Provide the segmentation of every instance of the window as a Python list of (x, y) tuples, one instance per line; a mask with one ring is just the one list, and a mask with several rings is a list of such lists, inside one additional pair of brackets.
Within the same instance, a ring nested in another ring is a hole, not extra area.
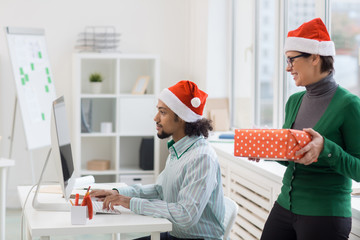
[[(316, 17), (321, 17), (327, 26), (336, 47), (335, 68), (335, 79), (339, 84), (355, 94), (360, 95), (360, 73), (359, 69), (360, 59), (360, 2), (353, 0), (258, 0), (254, 1), (238, 0), (233, 0), (236, 6), (234, 13), (235, 19), (234, 35), (233, 78), (232, 87), (233, 91), (232, 100), (232, 127), (240, 128), (259, 127), (271, 127), (278, 128), (282, 126), (284, 115), (285, 104), (289, 96), (296, 92), (304, 90), (304, 87), (296, 87), (290, 74), (285, 71), (285, 57), (282, 53), (283, 44), (288, 31), (296, 29), (302, 24)], [(329, 10), (331, 3), (331, 13)]]
[(244, 0), (233, 0), (233, 5), (234, 16), (233, 23), (233, 56), (231, 98), (231, 109), (232, 121), (231, 126), (238, 128), (251, 128), (253, 124), (253, 116), (254, 112), (253, 103), (254, 96), (253, 91), (254, 86), (253, 77), (253, 36), (255, 27), (254, 22), (253, 5), (252, 1)]
[(336, 50), (336, 55), (334, 60), (335, 76), (334, 74), (335, 79), (340, 85), (356, 95), (360, 96), (360, 73), (359, 68), (360, 46), (360, 2), (347, 0), (333, 0), (331, 3), (331, 37), (335, 44)]
[[(256, 26), (256, 42), (255, 74), (255, 125), (273, 127), (273, 94), (274, 70), (277, 66), (276, 61), (277, 56), (275, 50), (277, 32), (276, 27), (276, 12), (277, 1), (269, 0), (257, 0), (256, 3), (256, 22), (262, 24)], [(266, 55), (261, 53), (266, 52)]]
[[(287, 8), (287, 26), (286, 33), (291, 30), (298, 28), (303, 23), (311, 20), (316, 17), (315, 14), (315, 5), (313, 0), (289, 0)], [(286, 74), (285, 82), (286, 96), (284, 96), (285, 103), (289, 96), (296, 92), (305, 90), (305, 88), (296, 86), (290, 74)], [(285, 65), (284, 70), (285, 72)]]

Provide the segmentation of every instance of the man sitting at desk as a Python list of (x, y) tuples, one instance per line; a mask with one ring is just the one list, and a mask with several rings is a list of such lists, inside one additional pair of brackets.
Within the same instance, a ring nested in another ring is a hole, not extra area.
[(157, 178), (156, 184), (146, 185), (137, 185), (111, 190), (93, 190), (89, 196), (104, 198), (104, 208), (113, 208), (113, 206), (120, 205), (138, 214), (166, 218), (173, 223), (173, 230), (169, 233), (161, 233), (161, 239), (222, 239), (224, 232), (224, 227), (223, 223), (225, 211), (220, 169), (216, 153), (205, 139), (212, 129), (211, 122), (207, 119), (202, 117), (203, 109), (208, 95), (199, 89), (196, 84), (190, 81), (180, 81), (176, 85), (163, 90), (160, 94), (157, 106), (158, 111), (154, 119), (158, 137), (162, 139), (172, 137), (168, 144), (169, 154), (165, 168)]

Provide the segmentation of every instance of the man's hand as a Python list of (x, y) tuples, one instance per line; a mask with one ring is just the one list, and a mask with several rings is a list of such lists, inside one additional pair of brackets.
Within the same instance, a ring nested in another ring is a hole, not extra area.
[(93, 190), (90, 192), (90, 196), (91, 198), (95, 197), (102, 201), (108, 196), (115, 195), (119, 195), (117, 191), (115, 190)]
[(315, 161), (317, 161), (318, 157), (323, 149), (324, 145), (324, 140), (322, 136), (317, 132), (310, 128), (306, 128), (308, 129), (303, 129), (304, 131), (309, 133), (312, 137), (312, 141), (309, 143), (304, 147), (298, 151), (296, 152), (295, 156), (301, 155), (304, 154), (304, 156), (300, 159), (293, 161), (296, 163), (305, 164), (303, 165), (308, 165), (314, 162)]
[(124, 196), (119, 194), (115, 195), (110, 195), (105, 198), (103, 202), (103, 209), (109, 209), (109, 208), (113, 210), (114, 208), (114, 206), (116, 206), (120, 205), (128, 209), (130, 208), (130, 203), (131, 197)]

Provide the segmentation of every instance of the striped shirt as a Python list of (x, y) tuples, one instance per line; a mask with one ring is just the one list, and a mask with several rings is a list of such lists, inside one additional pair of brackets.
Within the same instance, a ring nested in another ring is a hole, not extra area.
[(225, 211), (220, 169), (216, 153), (203, 136), (197, 137), (196, 136), (190, 137), (186, 136), (175, 143), (173, 140), (168, 142), (168, 146), (170, 154), (167, 159), (165, 168), (158, 177), (156, 184), (146, 185), (135, 185), (118, 189), (120, 194), (132, 197), (130, 203), (130, 210), (136, 213), (156, 217), (168, 218), (173, 224), (173, 229), (170, 235), (180, 238), (217, 239), (222, 239), (224, 232), (224, 227), (223, 223)]

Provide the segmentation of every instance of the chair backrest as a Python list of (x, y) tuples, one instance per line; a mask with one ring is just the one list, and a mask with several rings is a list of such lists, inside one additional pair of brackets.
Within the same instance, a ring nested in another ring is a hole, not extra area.
[(229, 237), (229, 235), (231, 231), (231, 229), (235, 221), (238, 211), (238, 205), (231, 199), (225, 196), (224, 198), (225, 208), (225, 212), (224, 225), (225, 229), (224, 238), (222, 239), (227, 240)]

